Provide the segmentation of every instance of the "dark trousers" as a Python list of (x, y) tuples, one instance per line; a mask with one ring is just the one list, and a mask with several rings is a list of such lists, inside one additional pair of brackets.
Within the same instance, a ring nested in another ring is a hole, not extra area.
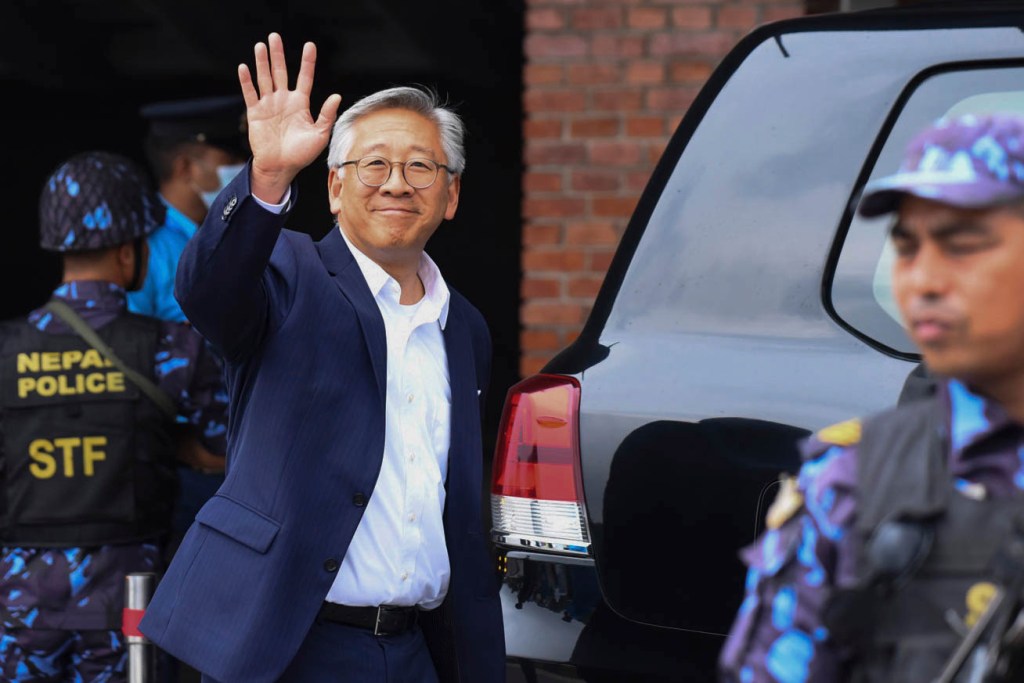
[[(366, 629), (318, 620), (309, 631), (296, 656), (281, 677), (278, 683), (439, 683), (422, 631), (417, 627), (399, 635), (378, 637)], [(203, 675), (202, 683), (217, 683), (212, 679)]]

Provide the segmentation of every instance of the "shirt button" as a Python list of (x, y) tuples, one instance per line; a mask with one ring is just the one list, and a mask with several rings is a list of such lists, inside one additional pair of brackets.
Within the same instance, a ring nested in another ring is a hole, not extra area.
[(362, 493), (357, 493), (352, 497), (352, 502), (355, 506), (360, 507), (364, 507), (367, 502), (367, 497)]
[(323, 566), (326, 571), (331, 573), (336, 572), (339, 568), (339, 562), (333, 558), (329, 558), (325, 560)]
[(404, 581), (408, 580), (409, 576), (409, 572), (403, 572), (403, 573), (401, 576), (401, 580)]
[(415, 461), (416, 457), (415, 452), (410, 452), (408, 456), (408, 460), (411, 462)]
[(408, 519), (410, 522), (414, 522), (416, 518), (416, 516), (414, 513), (410, 513), (412, 514), (409, 514)]
[(414, 402), (414, 396), (411, 392), (407, 397), (407, 402), (411, 404), (412, 403)]

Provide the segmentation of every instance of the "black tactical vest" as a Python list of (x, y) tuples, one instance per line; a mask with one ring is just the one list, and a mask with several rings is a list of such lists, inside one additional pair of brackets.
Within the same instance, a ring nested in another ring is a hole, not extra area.
[[(175, 452), (171, 421), (127, 377), (76, 334), (45, 334), (23, 320), (0, 324), (0, 449), (0, 541), (7, 546), (56, 547), (88, 546), (155, 539), (169, 529), (171, 509), (176, 491)], [(96, 332), (127, 365), (152, 380), (160, 321), (126, 313)]]
[(835, 593), (826, 613), (826, 623), (836, 642), (854, 652), (846, 679), (854, 683), (923, 683), (937, 678), (965, 632), (984, 609), (992, 593), (992, 560), (1011, 530), (1015, 515), (1024, 513), (1024, 501), (1020, 496), (999, 500), (976, 500), (957, 492), (948, 469), (949, 445), (939, 399), (929, 398), (912, 403), (866, 420), (858, 450), (858, 511), (855, 529), (863, 544), (858, 559), (858, 588)]

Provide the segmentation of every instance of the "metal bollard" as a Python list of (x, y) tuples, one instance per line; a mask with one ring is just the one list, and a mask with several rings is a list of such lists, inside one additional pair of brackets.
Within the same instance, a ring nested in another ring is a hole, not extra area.
[(156, 655), (155, 646), (139, 631), (138, 627), (155, 589), (156, 573), (131, 573), (125, 577), (125, 603), (122, 620), (122, 630), (128, 645), (128, 683), (156, 683)]

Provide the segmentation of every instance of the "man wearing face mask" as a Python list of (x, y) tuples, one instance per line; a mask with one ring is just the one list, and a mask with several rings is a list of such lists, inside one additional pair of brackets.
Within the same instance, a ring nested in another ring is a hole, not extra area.
[(149, 124), (143, 147), (152, 173), (157, 183), (161, 198), (167, 206), (167, 218), (164, 225), (149, 237), (149, 276), (141, 291), (130, 293), (128, 303), (132, 312), (183, 323), (186, 319), (173, 295), (174, 279), (180, 254), (206, 215), (209, 207), (220, 191), (243, 167), (248, 155), (244, 102), (240, 96), (222, 96), (158, 102), (143, 106), (139, 113)]

